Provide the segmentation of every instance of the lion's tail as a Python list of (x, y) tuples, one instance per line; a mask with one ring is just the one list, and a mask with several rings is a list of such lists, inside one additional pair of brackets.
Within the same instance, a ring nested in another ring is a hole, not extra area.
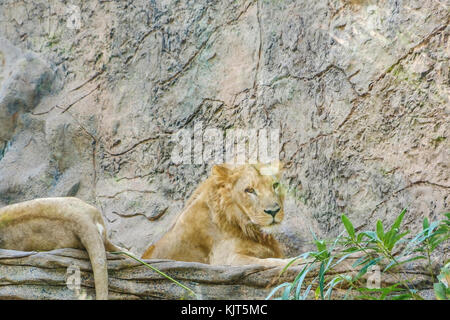
[(90, 259), (94, 275), (96, 296), (97, 300), (108, 300), (108, 281), (107, 262), (104, 243), (98, 229), (91, 223), (83, 223), (84, 225), (79, 229), (78, 234), (81, 242), (87, 251)]

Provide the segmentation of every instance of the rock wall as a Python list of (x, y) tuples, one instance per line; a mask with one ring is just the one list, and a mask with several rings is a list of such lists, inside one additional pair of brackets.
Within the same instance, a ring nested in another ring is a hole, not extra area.
[(339, 221), (341, 213), (346, 212), (358, 227), (372, 226), (378, 218), (389, 224), (404, 207), (410, 209), (405, 222), (412, 230), (420, 228), (423, 216), (433, 220), (449, 209), (449, 76), (450, 34), (448, 2), (427, 0), (348, 0), (290, 1), (286, 0), (106, 1), (20, 1), (4, 0), (0, 8), (0, 206), (38, 197), (74, 195), (102, 209), (112, 240), (138, 254), (168, 229), (199, 181), (207, 176), (212, 163), (197, 165), (174, 165), (170, 156), (174, 145), (170, 138), (181, 129), (193, 129), (200, 121), (204, 128), (280, 128), (281, 159), (287, 164), (284, 180), (290, 189), (286, 204), (287, 221), (279, 235), (291, 254), (308, 249), (310, 229), (323, 236), (333, 236), (342, 230)]

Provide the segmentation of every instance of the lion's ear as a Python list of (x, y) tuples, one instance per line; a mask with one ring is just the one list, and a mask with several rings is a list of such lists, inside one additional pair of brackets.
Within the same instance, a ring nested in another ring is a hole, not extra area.
[(215, 165), (212, 167), (211, 174), (220, 177), (227, 177), (231, 175), (231, 170), (224, 165)]
[(282, 173), (284, 170), (284, 163), (278, 160), (277, 160), (273, 162), (272, 161), (272, 165), (275, 169), (276, 168), (277, 173), (276, 174), (277, 177), (280, 178), (282, 174)]
[(278, 178), (282, 176), (281, 175), (283, 170), (283, 165), (279, 160), (275, 160), (268, 164), (259, 164), (259, 167), (256, 169), (261, 173), (259, 174), (266, 175), (277, 176)]

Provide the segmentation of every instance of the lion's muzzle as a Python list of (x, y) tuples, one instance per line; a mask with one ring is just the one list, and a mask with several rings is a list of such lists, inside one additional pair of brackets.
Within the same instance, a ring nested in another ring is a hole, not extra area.
[(278, 203), (275, 203), (272, 207), (264, 210), (264, 212), (272, 216), (272, 217), (276, 217), (275, 216), (280, 210), (281, 209)]

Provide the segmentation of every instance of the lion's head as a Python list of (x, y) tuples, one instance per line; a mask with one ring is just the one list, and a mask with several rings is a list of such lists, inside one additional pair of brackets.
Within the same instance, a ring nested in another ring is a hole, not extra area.
[(281, 169), (281, 164), (278, 162), (270, 164), (245, 164), (234, 168), (227, 165), (217, 165), (213, 167), (212, 174), (220, 183), (221, 187), (216, 198), (222, 198), (222, 205), (229, 207), (222, 211), (227, 215), (227, 220), (237, 222), (242, 228), (255, 227), (264, 232), (269, 233), (283, 220), (284, 214), (283, 206), (284, 196), (280, 183)]
[[(281, 166), (278, 162), (270, 164), (247, 164), (234, 167), (226, 164), (213, 166), (211, 175), (199, 185), (186, 203), (185, 208), (170, 231), (165, 234), (156, 244), (150, 246), (144, 254), (142, 258), (164, 258), (187, 261), (195, 261), (207, 263), (223, 263), (228, 264), (256, 262), (250, 257), (265, 258), (282, 258), (283, 254), (281, 246), (273, 235), (277, 226), (282, 222), (284, 214), (283, 206), (284, 194), (280, 184)], [(251, 260), (245, 260), (247, 256)]]

